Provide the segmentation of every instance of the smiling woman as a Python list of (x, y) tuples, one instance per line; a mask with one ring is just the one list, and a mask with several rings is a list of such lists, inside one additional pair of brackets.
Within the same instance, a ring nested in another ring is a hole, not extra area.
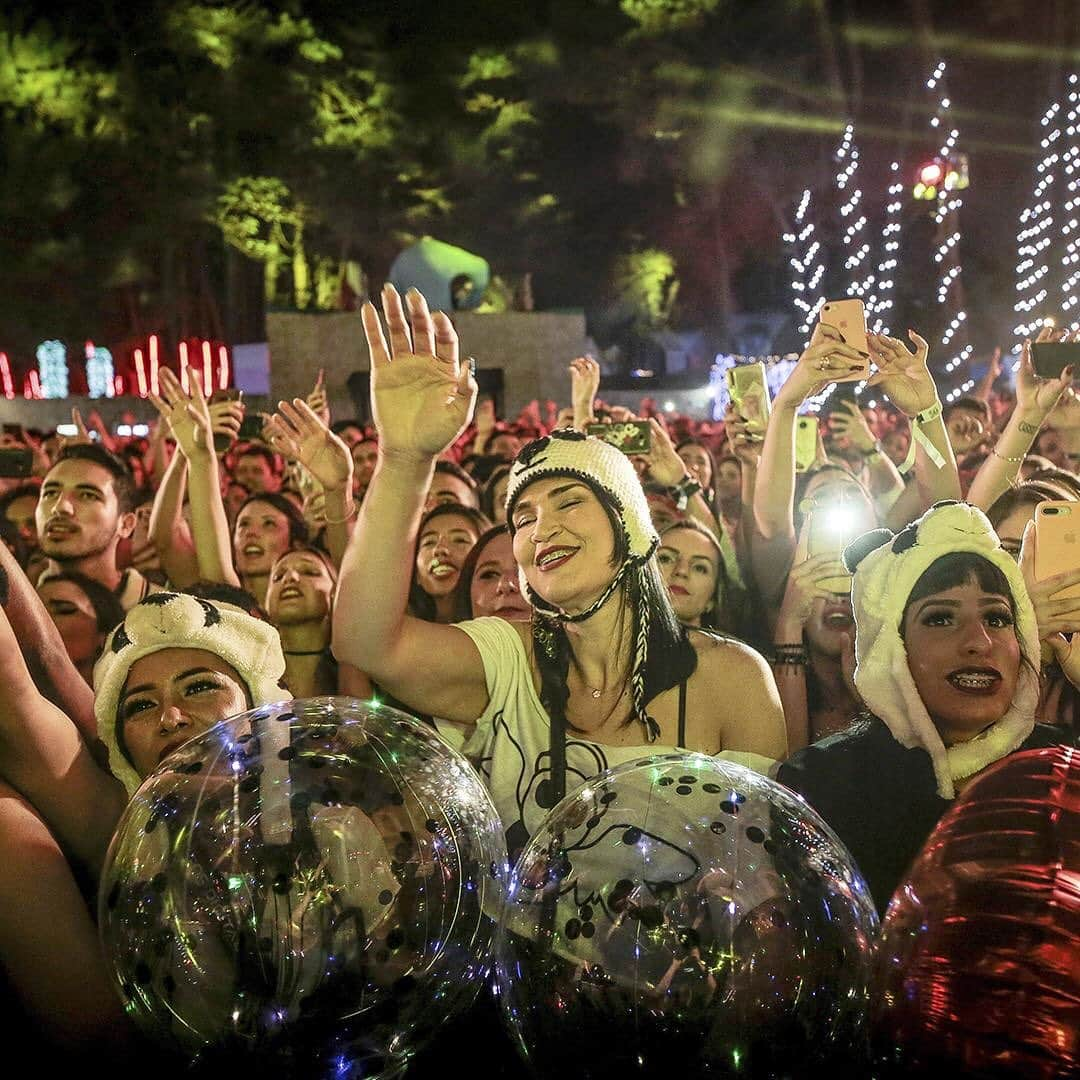
[(895, 537), (885, 529), (867, 535), (848, 547), (844, 561), (854, 570), (852, 600), (857, 628), (855, 683), (868, 711), (853, 728), (796, 752), (780, 769), (779, 779), (805, 796), (848, 846), (863, 873), (879, 909), (883, 911), (906, 870), (959, 788), (989, 765), (1016, 750), (1053, 745), (1061, 734), (1034, 722), (1039, 693), (1040, 644), (1034, 611), (1017, 565), (1001, 547), (986, 517), (966, 504), (946, 503), (935, 507)]
[[(511, 469), (507, 492), (507, 515), (521, 592), (533, 605), (531, 625), (488, 616), (445, 627), (406, 614), (411, 567), (407, 553), (425, 541), (422, 509), (437, 457), (467, 425), (477, 386), (459, 357), (456, 332), (444, 313), (431, 314), (419, 292), (408, 293), (409, 319), (398, 295), (389, 285), (383, 295), (390, 346), (373, 305), (364, 305), (363, 318), (372, 360), (373, 412), (379, 427), (379, 460), (344, 561), (334, 619), (334, 654), (359, 667), (407, 707), (472, 728), (466, 750), (484, 772), (503, 821), (511, 854), (519, 850), (541, 817), (569, 789), (610, 766), (672, 747), (777, 759), (786, 751), (783, 721), (772, 675), (760, 656), (740, 644), (679, 626), (654, 557), (658, 539), (631, 459), (604, 441), (565, 430), (523, 446)], [(733, 685), (741, 692), (739, 712), (716, 707)], [(366, 599), (377, 594), (383, 603), (373, 606)]]

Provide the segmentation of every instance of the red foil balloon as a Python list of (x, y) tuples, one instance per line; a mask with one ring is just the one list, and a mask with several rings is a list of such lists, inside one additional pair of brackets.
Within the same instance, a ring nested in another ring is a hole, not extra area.
[(1080, 750), (1056, 747), (1012, 755), (974, 780), (936, 827), (907, 879), (892, 899), (881, 931), (875, 1028), (878, 1063), (885, 1076), (929, 1074), (971, 1077), (1054, 1078), (1080, 1075)]

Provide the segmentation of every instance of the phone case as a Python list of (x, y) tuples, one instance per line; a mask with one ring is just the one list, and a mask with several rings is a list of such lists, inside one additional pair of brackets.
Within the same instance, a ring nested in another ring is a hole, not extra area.
[(601, 423), (587, 425), (587, 434), (597, 436), (628, 455), (648, 453), (651, 448), (651, 428), (648, 422), (635, 420), (609, 424)]
[(827, 302), (822, 308), (819, 317), (820, 323), (833, 327), (839, 331), (844, 342), (858, 350), (864, 359), (859, 370), (848, 372), (836, 378), (835, 382), (849, 382), (862, 381), (870, 377), (869, 346), (866, 327), (865, 310), (862, 300), (853, 298)]
[[(1035, 580), (1043, 580), (1080, 567), (1080, 503), (1061, 501), (1045, 501), (1036, 507), (1035, 527), (1036, 531)], [(1054, 597), (1060, 599), (1080, 596), (1080, 584), (1063, 590)]]
[[(807, 525), (808, 535), (808, 557), (814, 557), (824, 554), (832, 554), (839, 560), (844, 549), (858, 533), (837, 532), (830, 528), (827, 516), (820, 511), (811, 511)], [(839, 594), (849, 594), (851, 590), (851, 574), (824, 579), (821, 584), (826, 590)]]
[(737, 365), (727, 370), (726, 379), (730, 396), (736, 411), (750, 423), (756, 425), (759, 431), (764, 431), (770, 412), (771, 401), (763, 362), (749, 364)]
[(1080, 364), (1080, 343), (1066, 342), (1036, 342), (1031, 345), (1032, 365), (1038, 377), (1058, 379), (1066, 366)]
[(813, 465), (817, 455), (817, 443), (818, 421), (816, 416), (799, 416), (796, 421), (795, 456), (795, 467), (797, 472), (805, 472)]

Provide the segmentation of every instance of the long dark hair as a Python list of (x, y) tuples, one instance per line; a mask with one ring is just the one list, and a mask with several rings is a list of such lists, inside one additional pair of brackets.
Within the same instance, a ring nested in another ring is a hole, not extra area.
[[(678, 621), (654, 556), (641, 565), (627, 569), (620, 588), (612, 599), (621, 596), (623, 602), (617, 636), (620, 641), (631, 640), (631, 665), (642, 624), (642, 612), (648, 613), (642, 670), (642, 709), (662, 692), (686, 680), (696, 670), (697, 656), (686, 628)], [(534, 608), (532, 627), (536, 660), (541, 683), (540, 698), (553, 724), (579, 732), (566, 718), (566, 707), (569, 697), (568, 676), (571, 654), (569, 638), (561, 621), (542, 614)], [(614, 537), (613, 566), (622, 567), (628, 555), (626, 535), (617, 510), (606, 491), (598, 484), (589, 484), (606, 512)], [(630, 726), (636, 718), (633, 710), (620, 727)]]
[(479, 536), (485, 533), (491, 525), (485, 514), (476, 509), (456, 503), (449, 502), (438, 504), (424, 514), (420, 521), (412, 554), (412, 565), (407, 607), (408, 613), (425, 621), (434, 622), (436, 618), (436, 608), (434, 599), (426, 593), (420, 585), (416, 566), (417, 556), (423, 532), (428, 523), (436, 517), (451, 514), (464, 518), (473, 524)]
[(694, 519), (690, 518), (683, 521), (674, 522), (660, 531), (661, 545), (665, 536), (679, 529), (695, 532), (707, 538), (715, 549), (717, 560), (717, 583), (712, 606), (700, 615), (701, 629), (713, 630), (722, 629), (721, 624), (724, 620), (726, 605), (730, 592), (728, 579), (719, 540), (710, 530)]
[(509, 528), (505, 523), (492, 526), (482, 533), (464, 561), (455, 592), (455, 611), (454, 622), (475, 618), (471, 601), (471, 585), (480, 558), (487, 545), (499, 535), (509, 535)]

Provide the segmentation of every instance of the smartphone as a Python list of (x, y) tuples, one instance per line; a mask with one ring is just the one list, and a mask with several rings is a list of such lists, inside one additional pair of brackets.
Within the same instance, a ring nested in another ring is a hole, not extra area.
[[(235, 388), (216, 389), (210, 396), (209, 403), (214, 404), (221, 402), (242, 402), (243, 391)], [(215, 451), (219, 453), (228, 450), (235, 440), (229, 434), (215, 433), (213, 439)]]
[(648, 421), (633, 420), (607, 424), (603, 423), (588, 424), (586, 431), (588, 435), (597, 436), (628, 455), (645, 454), (651, 450), (651, 428)]
[[(1080, 567), (1080, 503), (1064, 501), (1047, 501), (1037, 505), (1035, 518), (1036, 546), (1034, 566), (1036, 580), (1042, 580)], [(1080, 585), (1065, 589), (1053, 595), (1055, 600), (1080, 596)]]
[(245, 415), (239, 427), (238, 438), (241, 441), (262, 441), (263, 427), (264, 422), (261, 414), (256, 413), (252, 415)]
[(216, 403), (226, 401), (241, 401), (243, 396), (243, 391), (235, 388), (226, 388), (213, 391), (209, 399), (209, 403)]
[(1033, 365), (1036, 375), (1045, 378), (1058, 379), (1066, 366), (1080, 364), (1080, 342), (1034, 342), (1031, 347)]
[(838, 330), (843, 341), (857, 350), (864, 359), (861, 368), (838, 377), (835, 382), (855, 382), (867, 379), (870, 374), (870, 353), (866, 327), (865, 308), (862, 300), (855, 298), (826, 302), (822, 308), (819, 317), (819, 322)]
[(735, 411), (747, 421), (758, 434), (764, 432), (770, 412), (770, 396), (766, 377), (764, 363), (759, 362), (737, 365), (726, 370), (725, 378), (729, 394)]
[[(828, 553), (838, 559), (848, 544), (862, 533), (862, 529), (846, 498), (842, 497), (828, 504), (817, 505), (810, 511), (806, 525), (808, 532), (808, 558)], [(845, 574), (832, 578), (824, 579), (821, 583), (826, 590), (839, 594), (851, 593), (851, 575)]]
[(0, 449), (0, 477), (7, 478), (28, 478), (32, 475), (33, 455), (32, 451), (28, 449), (7, 447)]
[(807, 415), (797, 417), (796, 422), (795, 451), (795, 466), (796, 472), (805, 472), (812, 466), (817, 457), (818, 421), (816, 416)]

